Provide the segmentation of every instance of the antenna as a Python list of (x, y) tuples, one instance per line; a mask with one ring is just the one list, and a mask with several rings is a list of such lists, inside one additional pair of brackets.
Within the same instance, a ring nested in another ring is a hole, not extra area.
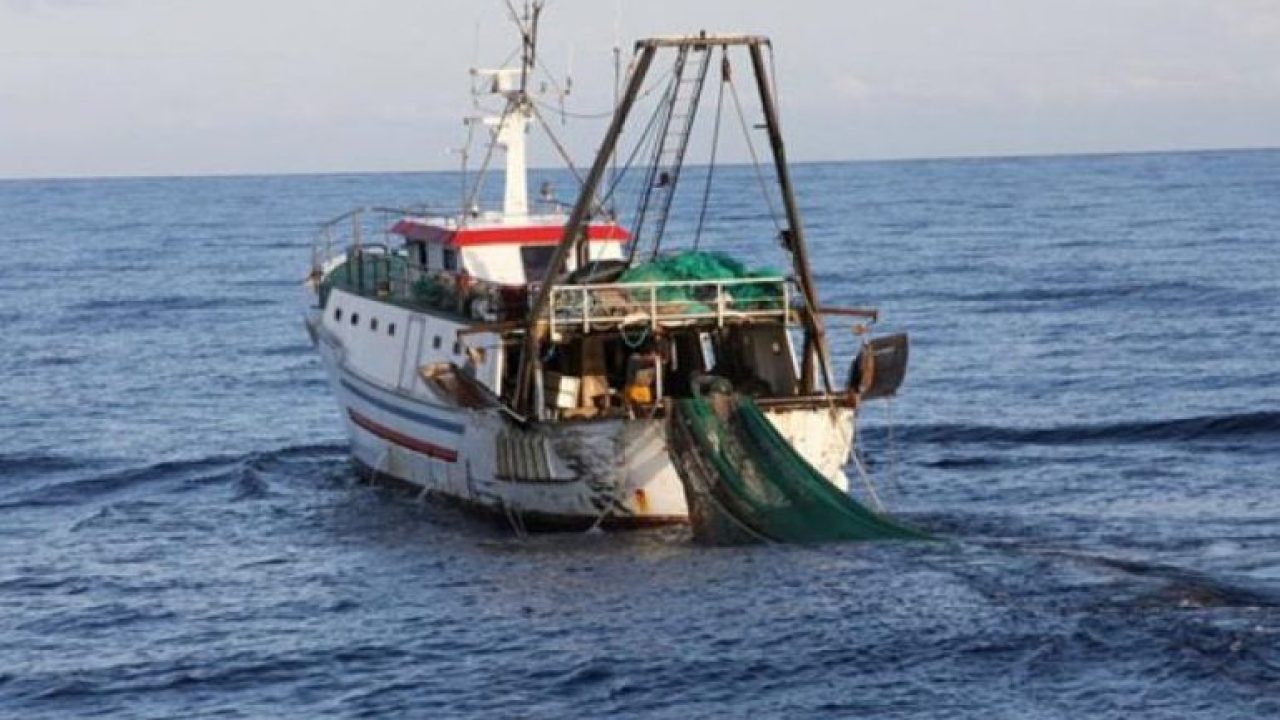
[[(481, 26), (481, 20), (477, 17), (474, 27), (473, 38), (473, 55), (471, 64), (472, 76), (479, 65)], [(473, 82), (472, 92), (473, 104), (477, 104), (478, 100), (474, 91), (474, 84)]]
[[(621, 0), (616, 0), (615, 5), (614, 34), (614, 42), (612, 50), (614, 76), (613, 99), (613, 109), (617, 108), (620, 102), (621, 84)], [(612, 154), (609, 178), (609, 186), (612, 187), (616, 182), (618, 175), (618, 151), (616, 144)], [(609, 214), (616, 214), (612, 199), (610, 200)]]
[(558, 92), (559, 105), (562, 125), (567, 124), (567, 119), (565, 105), (565, 101), (572, 89), (572, 78), (574, 54), (574, 46), (570, 44), (568, 52), (568, 62), (563, 85)]
[(461, 147), (449, 149), (450, 153), (459, 155), (461, 168), (461, 207), (466, 210), (468, 195), (468, 167), (470, 151), (473, 141), (475, 129), (475, 118), (467, 117), (463, 121), (467, 130), (465, 142)]

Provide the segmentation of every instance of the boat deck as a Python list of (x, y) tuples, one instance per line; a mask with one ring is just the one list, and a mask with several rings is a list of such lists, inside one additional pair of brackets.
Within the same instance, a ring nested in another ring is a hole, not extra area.
[[(666, 280), (621, 283), (556, 285), (543, 316), (553, 335), (624, 331), (628, 329), (701, 326), (720, 327), (733, 324), (795, 321), (789, 281), (781, 276), (680, 281)], [(401, 254), (379, 248), (354, 252), (328, 272), (321, 283), (322, 303), (330, 288), (339, 287), (352, 293), (418, 310), (472, 321), (518, 323), (528, 316), (530, 287), (501, 285), (454, 272), (420, 267)]]
[(348, 255), (347, 259), (326, 273), (321, 284), (321, 301), (325, 301), (330, 288), (335, 287), (366, 297), (407, 307), (414, 310), (452, 315), (470, 319), (467, 304), (468, 294), (456, 274), (441, 270), (430, 270), (414, 264), (401, 254), (379, 251), (373, 252), (363, 251)]

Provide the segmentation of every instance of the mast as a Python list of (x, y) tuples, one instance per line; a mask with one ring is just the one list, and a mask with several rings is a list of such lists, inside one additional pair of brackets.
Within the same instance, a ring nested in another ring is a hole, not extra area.
[(527, 168), (526, 138), (529, 124), (535, 121), (535, 113), (528, 90), (536, 62), (537, 27), (543, 4), (541, 0), (531, 4), (526, 2), (523, 16), (518, 15), (508, 2), (508, 7), (521, 35), (521, 63), (519, 68), (473, 69), (471, 74), (482, 81), (483, 85), (476, 93), (499, 95), (507, 101), (501, 115), (470, 118), (468, 123), (478, 121), (490, 129), (492, 146), (503, 149), (505, 157), (503, 216), (509, 218), (522, 218), (528, 215)]

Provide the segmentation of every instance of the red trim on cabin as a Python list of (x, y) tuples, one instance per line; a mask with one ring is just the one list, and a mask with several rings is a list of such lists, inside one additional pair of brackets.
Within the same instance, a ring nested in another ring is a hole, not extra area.
[(413, 451), (450, 462), (457, 462), (457, 452), (434, 444), (405, 435), (393, 429), (378, 423), (358, 413), (352, 409), (348, 409), (348, 415), (353, 422), (371, 433), (383, 439)]
[[(563, 225), (549, 225), (448, 229), (404, 219), (399, 221), (390, 230), (409, 239), (423, 241), (439, 241), (454, 247), (501, 244), (539, 245), (559, 243), (564, 233)], [(623, 227), (613, 224), (595, 224), (587, 226), (587, 238), (589, 242), (624, 242), (631, 239), (630, 233)]]

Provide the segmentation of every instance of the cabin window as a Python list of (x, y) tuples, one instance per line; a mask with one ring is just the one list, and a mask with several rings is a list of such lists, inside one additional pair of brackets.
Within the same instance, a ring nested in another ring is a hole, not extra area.
[(340, 307), (336, 307), (334, 313), (334, 317), (335, 321), (340, 321), (342, 317), (342, 310)]
[(462, 351), (462, 347), (460, 342), (455, 342), (453, 345), (453, 355), (460, 355)]
[(371, 318), (370, 323), (370, 329), (376, 331), (378, 327), (378, 320), (375, 316), (375, 318)]
[(441, 347), (442, 343), (441, 337), (437, 335), (433, 339), (433, 349), (438, 349)]
[(519, 248), (526, 282), (542, 282), (545, 277), (553, 255), (555, 251), (555, 246), (526, 246)]
[(390, 337), (395, 335), (396, 324), (393, 322), (388, 324), (387, 330)]
[(449, 248), (443, 248), (442, 264), (445, 271), (454, 271), (458, 270), (457, 252), (456, 250)]
[(358, 325), (359, 319), (359, 313), (353, 313), (351, 317), (351, 325)]

